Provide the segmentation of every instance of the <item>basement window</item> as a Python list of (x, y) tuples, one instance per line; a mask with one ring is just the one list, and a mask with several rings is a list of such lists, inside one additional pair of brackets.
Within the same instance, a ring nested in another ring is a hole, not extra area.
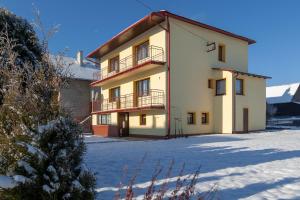
[(226, 56), (225, 52), (225, 48), (226, 50), (225, 45), (219, 44), (218, 49), (218, 60), (221, 62), (225, 62), (225, 54)]
[(201, 115), (201, 123), (204, 124), (204, 125), (209, 123), (209, 113), (205, 112), (204, 111)]
[(187, 115), (187, 124), (191, 125), (196, 124), (196, 118), (195, 120), (196, 116), (196, 113), (194, 112), (188, 112)]

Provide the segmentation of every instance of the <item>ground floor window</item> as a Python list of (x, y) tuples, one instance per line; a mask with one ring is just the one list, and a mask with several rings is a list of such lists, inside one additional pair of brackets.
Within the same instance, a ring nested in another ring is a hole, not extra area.
[(111, 124), (111, 115), (109, 114), (104, 114), (102, 115), (98, 115), (98, 125), (107, 125)]
[(140, 117), (140, 125), (146, 125), (146, 114), (141, 114)]
[(194, 118), (196, 118), (196, 114), (193, 112), (188, 112), (187, 115), (187, 124), (190, 124), (191, 125), (196, 123), (196, 119)]
[(204, 111), (201, 115), (201, 123), (204, 124), (208, 124), (209, 122), (209, 113), (205, 112)]

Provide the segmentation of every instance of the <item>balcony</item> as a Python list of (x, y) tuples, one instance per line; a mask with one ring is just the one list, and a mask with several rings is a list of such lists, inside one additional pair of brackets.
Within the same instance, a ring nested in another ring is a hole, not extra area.
[(164, 65), (165, 61), (165, 57), (163, 48), (151, 45), (149, 47), (148, 45), (147, 55), (145, 58), (141, 59), (138, 60), (135, 56), (131, 55), (119, 60), (119, 66), (114, 70), (113, 71), (109, 70), (109, 66), (107, 66), (101, 69), (100, 72), (94, 73), (94, 80), (98, 80), (94, 82), (91, 84), (101, 86), (101, 83), (106, 82), (111, 79), (116, 80), (122, 79), (126, 76), (128, 76), (127, 72), (133, 72), (130, 74), (134, 74), (133, 71), (136, 73), (150, 69), (155, 67), (158, 66)]
[(165, 98), (164, 91), (160, 90), (153, 89), (151, 90), (150, 90), (147, 96), (143, 96), (139, 97), (135, 94), (134, 93), (121, 96), (121, 97), (112, 100), (108, 99), (105, 99), (101, 101), (93, 101), (92, 104), (92, 112), (95, 113), (103, 113), (118, 112), (118, 111), (122, 112), (127, 111), (125, 112), (147, 109), (164, 109), (164, 102)]

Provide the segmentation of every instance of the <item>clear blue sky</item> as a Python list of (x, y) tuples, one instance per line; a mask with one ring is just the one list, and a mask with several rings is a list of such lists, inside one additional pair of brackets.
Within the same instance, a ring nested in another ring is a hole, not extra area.
[[(268, 81), (268, 85), (280, 84), (300, 81), (300, 1), (296, 0), (187, 0), (142, 0), (156, 10), (164, 9), (241, 35), (257, 40), (257, 44), (251, 45), (249, 49), (249, 71), (254, 73), (267, 75), (274, 78)], [(33, 4), (41, 11), (42, 19), (45, 25), (49, 27), (53, 25), (60, 24), (60, 30), (50, 42), (50, 49), (54, 52), (60, 51), (67, 47), (69, 48), (69, 55), (73, 57), (78, 49), (84, 50), (85, 55), (116, 34), (150, 12), (134, 0), (20, 0), (0, 0), (0, 6), (4, 6), (18, 15), (24, 17), (30, 21), (33, 20)]]

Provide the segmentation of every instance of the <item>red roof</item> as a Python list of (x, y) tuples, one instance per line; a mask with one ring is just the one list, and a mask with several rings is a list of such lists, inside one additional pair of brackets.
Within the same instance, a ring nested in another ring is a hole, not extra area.
[(91, 58), (95, 57), (100, 56), (100, 57), (106, 54), (132, 39), (138, 35), (144, 32), (158, 24), (164, 21), (166, 16), (185, 22), (210, 30), (229, 36), (235, 38), (248, 42), (249, 45), (257, 42), (246, 37), (242, 36), (223, 30), (203, 23), (193, 20), (171, 13), (167, 11), (159, 11), (157, 12), (153, 12), (138, 21), (127, 28), (99, 47), (95, 50), (88, 54), (87, 57)]

